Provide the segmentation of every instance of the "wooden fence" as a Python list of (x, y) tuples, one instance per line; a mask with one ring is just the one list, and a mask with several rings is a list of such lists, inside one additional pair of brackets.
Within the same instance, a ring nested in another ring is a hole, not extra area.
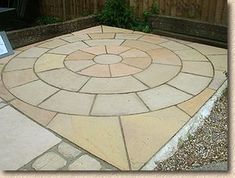
[[(165, 15), (179, 17), (194, 19), (214, 24), (227, 25), (227, 16), (228, 12), (227, 5), (227, 0), (131, 0), (127, 0), (131, 7), (134, 7), (134, 12), (137, 17), (142, 17), (143, 12), (150, 9), (154, 1), (158, 4), (160, 10), (160, 14)], [(102, 10), (105, 0), (41, 0), (41, 4), (40, 8), (43, 15), (55, 16), (59, 17), (64, 20), (72, 19), (78, 17), (99, 12)]]

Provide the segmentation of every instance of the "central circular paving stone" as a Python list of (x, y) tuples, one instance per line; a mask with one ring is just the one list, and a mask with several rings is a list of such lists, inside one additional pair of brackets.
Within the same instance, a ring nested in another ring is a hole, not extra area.
[(122, 57), (118, 56), (119, 55), (108, 54), (104, 54), (102, 55), (96, 56), (94, 59), (95, 62), (99, 64), (106, 64), (104, 65), (109, 64), (114, 64), (118, 63), (122, 61)]

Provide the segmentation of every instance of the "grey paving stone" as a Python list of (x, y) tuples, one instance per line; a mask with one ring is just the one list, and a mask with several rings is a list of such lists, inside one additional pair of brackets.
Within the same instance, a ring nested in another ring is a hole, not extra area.
[(74, 158), (80, 154), (81, 154), (81, 151), (70, 145), (68, 143), (62, 142), (63, 143), (59, 144), (58, 149), (59, 153), (60, 153), (67, 158)]

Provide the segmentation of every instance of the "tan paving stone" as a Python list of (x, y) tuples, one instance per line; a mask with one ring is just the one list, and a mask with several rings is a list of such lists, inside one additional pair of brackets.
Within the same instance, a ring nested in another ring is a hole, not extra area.
[(106, 48), (108, 53), (115, 54), (119, 54), (124, 52), (130, 49), (131, 48), (121, 46), (109, 45), (107, 45)]
[(20, 86), (10, 90), (16, 97), (28, 103), (33, 105), (37, 105), (39, 104), (45, 99), (53, 94), (59, 90), (55, 88), (50, 86), (39, 80), (37, 81), (36, 81), (26, 84), (22, 86)]
[(0, 80), (0, 97), (7, 101), (9, 101), (15, 98), (5, 87), (3, 84), (2, 80)]
[(151, 63), (151, 61), (152, 63), (151, 58), (145, 58), (147, 57), (143, 58), (133, 57), (131, 58), (124, 58), (122, 62), (126, 64), (131, 65), (131, 66), (143, 69), (147, 68)]
[(227, 54), (227, 49), (220, 48), (212, 46), (210, 46), (202, 44), (194, 43), (190, 43), (192, 44), (188, 44), (186, 45), (190, 46), (199, 51), (203, 54), (206, 55), (221, 54)]
[(148, 54), (140, 50), (136, 49), (131, 49), (127, 51), (121, 54), (120, 54), (123, 58), (130, 57), (150, 57), (147, 55)]
[(44, 126), (48, 126), (47, 125), (52, 119), (56, 114), (57, 113), (53, 112), (38, 108), (23, 102), (17, 99), (14, 100), (9, 103), (26, 115), (40, 124)]
[(119, 33), (115, 35), (117, 36), (114, 38), (119, 39), (129, 39), (136, 40), (142, 36), (144, 35), (138, 34), (134, 34), (126, 33), (128, 34), (124, 33)]
[(76, 160), (70, 165), (69, 165), (68, 169), (70, 170), (77, 171), (75, 170), (80, 171), (78, 170), (83, 171), (95, 171), (100, 170), (102, 166), (101, 165), (98, 161), (91, 157), (87, 155), (84, 155), (82, 156)]
[(66, 61), (65, 64), (67, 67), (68, 68), (75, 72), (77, 72), (86, 68), (95, 64), (96, 64), (94, 61), (90, 60), (81, 60), (77, 61)]
[(208, 57), (213, 64), (213, 65), (216, 71), (217, 70), (228, 71), (228, 59), (227, 55), (217, 55), (213, 56), (208, 56)]
[(38, 46), (38, 47), (42, 48), (46, 48), (51, 49), (64, 45), (68, 44), (69, 43), (65, 41), (60, 39), (56, 39), (49, 41)]
[(3, 79), (5, 84), (7, 88), (11, 88), (24, 84), (37, 80), (38, 80), (38, 78), (35, 74), (32, 69), (28, 69), (26, 70), (16, 71), (8, 72), (4, 72), (3, 75)]
[(140, 82), (134, 78), (130, 76), (126, 76), (128, 77), (114, 78), (93, 78), (90, 80), (88, 82), (81, 90), (81, 92), (90, 93), (121, 93), (138, 91), (143, 90), (148, 88)]
[(28, 49), (19, 54), (17, 57), (23, 58), (24, 57), (35, 58), (39, 57), (43, 54), (47, 52), (49, 49), (34, 47), (29, 49)]
[(178, 73), (180, 70), (180, 66), (172, 66), (157, 64), (152, 64), (151, 66), (142, 72), (134, 75), (137, 78), (150, 87), (154, 87), (162, 84), (168, 81), (178, 74)]
[(167, 107), (172, 106), (179, 103), (184, 101), (192, 97), (192, 96), (185, 93), (167, 85), (163, 85), (161, 86), (138, 93), (138, 94), (140, 97), (149, 108), (153, 111), (159, 109), (161, 109)]
[(154, 154), (160, 150), (162, 146), (168, 142), (184, 124), (188, 121), (189, 117), (182, 111), (175, 107), (171, 107), (171, 108), (149, 113), (137, 115), (121, 117), (123, 130), (131, 165), (132, 170), (139, 170)]
[(113, 77), (117, 77), (125, 75), (129, 75), (137, 73), (142, 71), (140, 70), (142, 69), (139, 69), (135, 67), (130, 66), (125, 64), (119, 63), (120, 64), (116, 64), (110, 65), (111, 76)]
[(155, 35), (146, 35), (142, 37), (138, 40), (147, 42), (151, 43), (156, 44), (162, 43), (167, 41), (169, 40), (159, 37), (161, 36)]
[(177, 53), (181, 59), (181, 60), (186, 61), (208, 61), (208, 59), (203, 55), (199, 52), (193, 49), (191, 49), (187, 50), (175, 51), (176, 55)]
[(51, 54), (44, 54), (44, 55), (40, 57), (37, 61), (35, 65), (35, 70), (36, 72), (40, 72), (49, 70), (53, 69), (62, 68), (64, 67), (64, 64), (63, 63), (66, 56), (65, 55)]
[(85, 44), (86, 42), (89, 46), (93, 46), (108, 45), (115, 45), (117, 46), (122, 44), (124, 40), (112, 39), (99, 39), (95, 40), (85, 40)]
[(227, 78), (226, 77), (225, 73), (222, 71), (215, 71), (215, 74), (213, 79), (210, 85), (209, 84), (209, 88), (214, 89), (212, 90), (216, 90), (220, 88)]
[(83, 49), (82, 50), (82, 51), (90, 53), (95, 55), (106, 54), (105, 46), (94, 46), (96, 47), (91, 47)]
[(97, 26), (93, 27), (82, 30), (72, 33), (72, 34), (76, 36), (77, 35), (85, 34), (96, 33), (102, 33), (102, 31), (101, 26)]
[(131, 33), (134, 31), (131, 30), (120, 28), (115, 27), (107, 26), (102, 25), (103, 31), (103, 33)]
[(66, 59), (67, 60), (77, 61), (78, 60), (90, 60), (94, 58), (95, 56), (95, 55), (85, 52), (81, 51), (77, 51), (69, 55)]
[(146, 106), (145, 106), (137, 95), (133, 93), (129, 94), (125, 94), (105, 95), (98, 95), (96, 99), (91, 113), (92, 115), (101, 116), (120, 115), (134, 114), (139, 113), (147, 112), (148, 110)]
[(0, 169), (3, 170), (13, 170), (13, 171), (17, 170), (47, 150), (60, 142), (61, 140), (53, 134), (32, 121), (25, 116), (8, 105), (0, 110), (0, 155), (1, 159), (0, 164)]
[(63, 142), (59, 144), (58, 147), (58, 152), (62, 154), (64, 157), (69, 158), (74, 158), (81, 154), (82, 152), (76, 148), (67, 143)]
[(95, 57), (94, 60), (96, 63), (101, 64), (113, 64), (120, 63), (122, 61), (122, 57), (121, 57), (117, 55), (111, 54), (103, 54), (105, 55), (100, 55)]
[(177, 77), (170, 81), (169, 84), (186, 92), (190, 93), (194, 95), (196, 95), (206, 88), (209, 83), (210, 83), (211, 79), (212, 78), (197, 76), (192, 74), (180, 73)]
[(19, 70), (33, 68), (33, 66), (37, 58), (16, 58), (18, 57), (15, 58), (9, 62), (5, 68), (5, 71), (8, 71)]
[(201, 93), (193, 98), (183, 103), (178, 105), (178, 106), (186, 112), (191, 116), (193, 116), (205, 103), (215, 92), (214, 90), (208, 88), (206, 89)]
[(60, 38), (70, 43), (78, 42), (83, 40), (87, 40), (91, 38), (86, 34), (81, 34), (79, 35), (74, 36), (76, 35), (74, 35), (65, 37), (62, 37)]
[(167, 64), (172, 65), (181, 65), (181, 62), (179, 57), (175, 54), (169, 50), (164, 48), (160, 48), (162, 49), (156, 49), (148, 51), (147, 52), (152, 58), (153, 59), (153, 63)]
[(94, 34), (90, 34), (88, 35), (92, 38), (90, 39), (114, 39), (115, 33), (92, 33)]
[(63, 113), (71, 114), (88, 115), (91, 109), (92, 104), (94, 99), (94, 95), (82, 94), (80, 93), (70, 92), (62, 90), (51, 97), (45, 101), (39, 106), (42, 108)]
[(3, 58), (1, 58), (0, 63), (1, 65), (5, 65), (6, 64), (14, 57), (20, 53), (20, 51), (18, 51), (14, 50), (14, 54), (11, 55)]
[(48, 152), (46, 153), (40, 157), (36, 159), (34, 163), (33, 162), (32, 166), (35, 170), (48, 171), (58, 170), (62, 168), (66, 165), (67, 161), (63, 158), (57, 154), (53, 152)]
[(197, 62), (187, 61), (183, 61), (183, 67), (182, 72), (185, 72), (195, 74), (211, 77), (213, 77), (213, 68), (211, 64), (212, 63), (206, 62)]
[(49, 53), (62, 54), (67, 55), (72, 53), (78, 50), (79, 50), (89, 47), (89, 46), (84, 43), (79, 41), (80, 42), (77, 42), (61, 46), (54, 49), (50, 51), (49, 52)]
[(80, 116), (64, 115), (60, 114), (55, 117), (55, 119), (49, 124), (49, 128), (53, 130), (89, 152), (114, 165), (123, 170), (128, 170), (128, 163), (121, 130), (118, 118), (116, 117), (90, 117)]
[(147, 51), (149, 50), (161, 48), (160, 46), (150, 43), (142, 41), (132, 40), (127, 40), (121, 45), (124, 46), (140, 49), (139, 50)]
[(90, 67), (79, 72), (81, 74), (90, 76), (101, 77), (110, 77), (110, 75), (109, 66), (107, 65), (95, 64), (97, 65), (94, 65)]
[(76, 74), (71, 71), (67, 70), (69, 69), (61, 68), (63, 69), (54, 70), (41, 73), (38, 74), (41, 79), (46, 82), (50, 84), (59, 88), (71, 91), (77, 91), (88, 81), (89, 77), (83, 76)]
[(163, 47), (164, 47), (173, 51), (182, 50), (186, 50), (191, 49), (191, 48), (183, 44), (181, 44), (177, 42), (171, 41), (169, 41), (164, 43), (158, 44)]

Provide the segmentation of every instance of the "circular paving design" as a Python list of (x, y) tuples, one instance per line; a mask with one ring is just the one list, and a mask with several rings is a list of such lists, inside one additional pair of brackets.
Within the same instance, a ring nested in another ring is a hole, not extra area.
[(77, 35), (71, 35), (70, 38), (66, 37), (57, 38), (50, 40), (21, 52), (7, 64), (2, 75), (5, 86), (15, 97), (26, 103), (45, 110), (74, 115), (97, 116), (120, 116), (137, 114), (150, 112), (176, 105), (192, 98), (203, 91), (209, 85), (212, 80), (214, 73), (212, 64), (206, 57), (196, 50), (186, 45), (175, 42), (152, 35), (127, 33), (118, 33), (112, 39), (104, 37), (110, 33), (95, 33), (93, 40), (91, 35), (86, 39), (81, 39), (75, 40)]

